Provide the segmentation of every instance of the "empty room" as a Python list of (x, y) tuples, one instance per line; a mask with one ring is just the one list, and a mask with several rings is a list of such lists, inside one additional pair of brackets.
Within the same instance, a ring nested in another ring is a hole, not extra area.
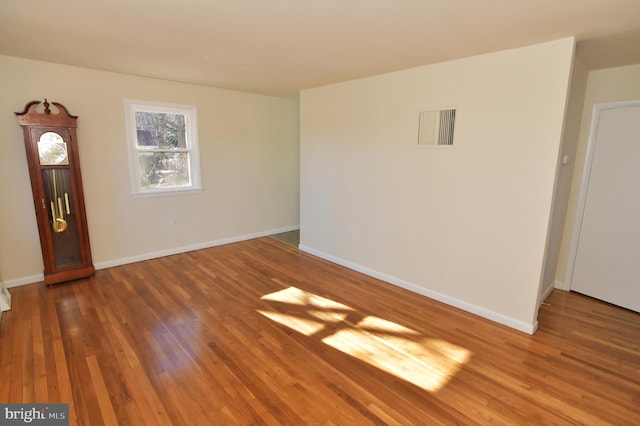
[(116, 0), (96, 3), (5, 0), (0, 8), (0, 197), (0, 423), (80, 425), (396, 425), (483, 424), (636, 425), (640, 422), (640, 198), (637, 189), (640, 152), (640, 3), (631, 0), (345, 1)]

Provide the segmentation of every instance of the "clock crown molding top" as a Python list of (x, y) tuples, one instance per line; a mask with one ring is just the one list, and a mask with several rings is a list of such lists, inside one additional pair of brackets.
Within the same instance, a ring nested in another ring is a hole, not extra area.
[[(71, 115), (65, 106), (60, 103), (56, 102), (49, 103), (45, 97), (44, 102), (38, 101), (32, 101), (27, 104), (22, 112), (15, 112), (20, 125), (43, 126), (52, 126), (77, 128), (77, 120), (78, 116)], [(52, 114), (53, 111), (48, 107), (52, 104), (58, 109), (58, 114)], [(42, 111), (40, 107), (41, 103), (44, 108)]]

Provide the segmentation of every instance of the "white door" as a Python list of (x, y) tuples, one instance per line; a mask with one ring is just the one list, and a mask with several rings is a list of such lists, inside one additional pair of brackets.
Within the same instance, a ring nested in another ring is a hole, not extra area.
[(583, 213), (578, 235), (571, 289), (578, 292), (636, 311), (640, 312), (640, 101), (615, 104), (596, 105), (594, 109), (582, 195)]

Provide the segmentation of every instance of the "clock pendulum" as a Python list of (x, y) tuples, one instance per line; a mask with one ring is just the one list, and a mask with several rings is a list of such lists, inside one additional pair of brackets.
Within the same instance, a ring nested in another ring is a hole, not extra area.
[[(64, 213), (62, 201), (62, 198), (58, 196), (58, 191), (57, 189), (58, 185), (56, 177), (56, 171), (54, 168), (52, 171), (52, 176), (53, 198), (51, 202), (52, 220), (52, 227), (54, 232), (59, 233), (64, 232), (67, 228), (67, 222), (64, 218)], [(64, 197), (68, 199), (68, 195), (66, 192)]]

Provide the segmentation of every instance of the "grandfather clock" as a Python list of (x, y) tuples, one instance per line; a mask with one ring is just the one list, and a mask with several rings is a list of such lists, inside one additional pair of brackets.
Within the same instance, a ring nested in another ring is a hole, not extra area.
[(44, 266), (44, 280), (47, 285), (93, 276), (96, 272), (92, 262), (85, 208), (76, 134), (77, 116), (70, 115), (66, 108), (60, 103), (52, 102), (57, 112), (52, 111), (46, 98), (44, 102), (34, 101), (28, 103), (23, 112), (16, 112), (19, 123), (23, 129), (27, 158)]

